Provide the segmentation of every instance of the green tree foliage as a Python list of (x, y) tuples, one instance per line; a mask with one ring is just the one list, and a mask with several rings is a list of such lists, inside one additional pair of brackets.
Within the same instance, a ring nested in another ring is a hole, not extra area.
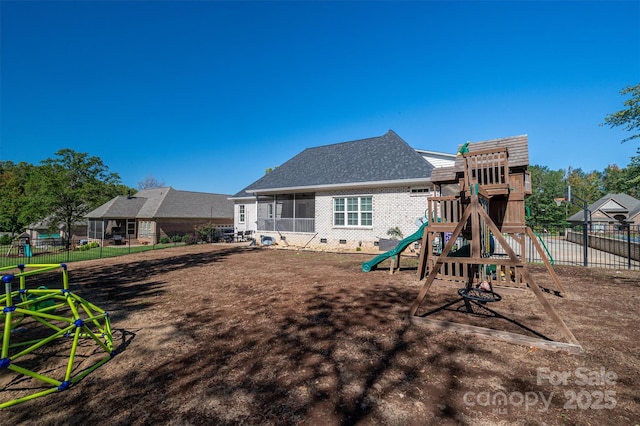
[[(577, 169), (568, 168), (566, 179), (567, 185), (571, 187), (572, 195), (576, 195), (584, 200), (589, 204), (593, 203), (605, 195), (603, 184), (603, 174), (596, 171), (586, 173), (579, 168)], [(582, 209), (577, 205), (573, 203), (568, 206), (569, 215), (572, 215)]]
[(564, 170), (551, 171), (547, 166), (534, 165), (528, 169), (531, 173), (532, 193), (526, 200), (526, 204), (530, 214), (528, 221), (535, 223), (548, 224), (560, 224), (565, 222), (567, 210), (565, 205), (558, 206), (555, 202), (553, 198), (560, 198), (565, 196), (565, 174)]
[(640, 198), (640, 148), (638, 148), (636, 156), (631, 158), (631, 161), (629, 165), (625, 170), (627, 181), (627, 187), (624, 192), (636, 198)]
[[(633, 86), (628, 86), (619, 92), (623, 95), (631, 95), (631, 97), (624, 102), (626, 108), (614, 113), (610, 114), (605, 117), (605, 124), (609, 125), (611, 128), (615, 127), (624, 126), (624, 129), (631, 132), (640, 130), (640, 84)], [(623, 143), (640, 137), (640, 133), (636, 133), (622, 140)]]
[(568, 194), (568, 187), (571, 186), (571, 193), (585, 200), (590, 204), (598, 200), (607, 193), (629, 193), (627, 184), (627, 174), (626, 169), (621, 169), (616, 166), (609, 166), (604, 173), (596, 171), (586, 173), (580, 169), (569, 168), (566, 172), (562, 169), (554, 171), (545, 166), (534, 165), (530, 167), (532, 187), (532, 194), (526, 199), (526, 205), (530, 212), (529, 222), (541, 224), (557, 224), (564, 223), (568, 217), (579, 211), (581, 207), (573, 203), (564, 202), (559, 205), (555, 202), (555, 198), (565, 198)]
[(616, 165), (608, 165), (603, 174), (603, 187), (605, 193), (625, 193), (628, 185), (626, 179), (626, 175), (625, 170)]
[(25, 192), (25, 187), (31, 176), (34, 170), (34, 166), (23, 162), (16, 164), (9, 162), (0, 162), (0, 230), (13, 233), (20, 233), (24, 228), (24, 224), (38, 217), (27, 209), (29, 198)]
[(127, 187), (121, 185), (119, 175), (110, 172), (99, 157), (91, 157), (85, 153), (79, 153), (69, 149), (63, 149), (55, 153), (58, 158), (49, 158), (41, 162), (41, 166), (36, 168), (26, 187), (30, 199), (29, 210), (37, 213), (38, 217), (45, 220), (51, 228), (55, 228), (62, 223), (65, 230), (71, 230), (74, 224), (84, 220), (84, 216), (90, 211), (117, 195), (125, 195), (121, 192)]
[(636, 198), (640, 197), (640, 149), (638, 149), (638, 154), (636, 157), (632, 157), (629, 166), (623, 169), (615, 165), (609, 166), (605, 169), (603, 176), (603, 188), (605, 193), (624, 193)]

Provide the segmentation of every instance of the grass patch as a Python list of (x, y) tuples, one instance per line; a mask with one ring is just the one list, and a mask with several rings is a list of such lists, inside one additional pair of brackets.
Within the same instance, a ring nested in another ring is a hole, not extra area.
[(91, 260), (121, 256), (148, 251), (183, 246), (183, 243), (173, 243), (151, 245), (129, 246), (114, 246), (98, 247), (80, 250), (67, 250), (58, 247), (49, 249), (34, 249), (33, 256), (29, 257), (23, 256), (15, 256), (15, 248), (8, 257), (10, 245), (0, 246), (0, 267), (9, 266), (19, 264), (48, 264), (67, 263), (87, 260)]

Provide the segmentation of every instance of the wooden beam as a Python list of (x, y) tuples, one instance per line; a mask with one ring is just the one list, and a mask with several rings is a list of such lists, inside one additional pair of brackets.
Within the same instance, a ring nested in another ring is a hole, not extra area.
[(425, 276), (425, 272), (427, 268), (428, 258), (432, 249), (431, 244), (431, 237), (432, 233), (430, 229), (431, 223), (425, 227), (423, 234), (421, 245), (421, 250), (419, 258), (417, 275), (419, 280), (420, 280)]
[[(513, 261), (512, 259), (499, 258), (483, 257), (449, 257), (442, 259), (443, 263), (450, 263), (471, 264), (494, 265), (514, 266), (515, 267), (520, 266), (524, 266), (524, 263), (520, 260)], [(442, 256), (435, 257), (436, 260)]]
[(505, 147), (498, 147), (494, 148), (487, 148), (479, 150), (471, 150), (463, 155), (463, 157), (477, 156), (480, 155), (498, 153), (507, 152), (507, 148)]
[(410, 315), (413, 316), (426, 296), (427, 293), (431, 285), (435, 279), (443, 263), (442, 258), (446, 258), (447, 255), (451, 250), (455, 242), (471, 213), (471, 207), (469, 206), (463, 213), (463, 214), (451, 237), (445, 246), (439, 260), (437, 260), (432, 268), (430, 268), (429, 274), (424, 284), (410, 309)]
[(569, 343), (572, 343), (579, 346), (580, 344), (550, 303), (544, 296), (542, 292), (529, 273), (526, 267), (522, 269), (522, 273), (525, 277), (529, 286), (532, 290), (552, 321), (555, 322), (558, 327)]
[(566, 351), (572, 354), (580, 354), (584, 352), (583, 347), (577, 343), (570, 343), (560, 342), (527, 336), (515, 333), (470, 325), (457, 323), (446, 321), (441, 321), (427, 318), (412, 316), (410, 321), (416, 325), (443, 331), (452, 331), (464, 334), (470, 334), (485, 338), (489, 338), (542, 349), (556, 351)]
[(527, 226), (526, 231), (528, 236), (533, 242), (534, 246), (538, 252), (544, 263), (556, 286), (559, 291), (563, 292), (565, 291), (562, 285), (560, 280), (543, 250), (537, 238), (531, 229)]

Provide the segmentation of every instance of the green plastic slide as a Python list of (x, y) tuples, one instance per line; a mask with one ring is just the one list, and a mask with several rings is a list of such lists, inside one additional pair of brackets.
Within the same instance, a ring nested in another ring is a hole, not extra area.
[(367, 262), (363, 262), (362, 267), (362, 272), (369, 272), (374, 269), (381, 262), (393, 256), (397, 255), (406, 249), (410, 244), (415, 242), (421, 240), (423, 235), (424, 229), (429, 223), (425, 221), (416, 232), (405, 238), (399, 242), (397, 246), (393, 249), (377, 256)]

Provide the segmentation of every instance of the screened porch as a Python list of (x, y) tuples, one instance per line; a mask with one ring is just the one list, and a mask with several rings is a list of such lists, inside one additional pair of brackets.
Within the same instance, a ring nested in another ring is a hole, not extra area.
[(267, 196), (259, 196), (257, 203), (257, 227), (258, 231), (293, 232), (307, 233), (315, 232), (315, 193), (300, 193), (298, 194), (286, 194)]

